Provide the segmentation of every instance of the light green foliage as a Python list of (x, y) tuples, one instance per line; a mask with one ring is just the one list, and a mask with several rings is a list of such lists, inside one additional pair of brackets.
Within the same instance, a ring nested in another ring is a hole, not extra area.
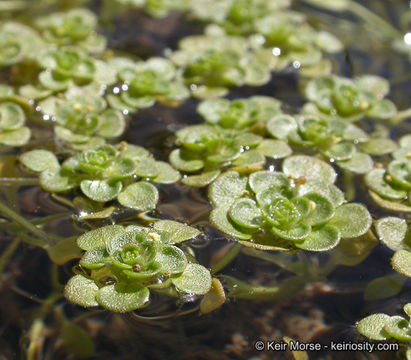
[(64, 97), (55, 97), (51, 96), (39, 103), (39, 106), (43, 114), (49, 118), (55, 120), (55, 133), (58, 139), (69, 146), (77, 150), (80, 150), (94, 147), (98, 143), (103, 143), (105, 139), (110, 139), (118, 137), (122, 135), (125, 129), (126, 124), (123, 114), (117, 110), (107, 108), (107, 104), (103, 97), (97, 92), (95, 87), (89, 88), (71, 88)]
[[(157, 288), (169, 288), (175, 286), (175, 290), (179, 293), (184, 293), (204, 295), (211, 289), (211, 276), (208, 270), (200, 265), (188, 262), (185, 254), (176, 244), (198, 235), (197, 231), (189, 226), (171, 221), (161, 221), (153, 228), (131, 226), (127, 228), (118, 225), (105, 227), (94, 230), (81, 236), (78, 240), (79, 247), (86, 251), (80, 261), (80, 265), (87, 272), (82, 275), (76, 275), (69, 281), (65, 289), (65, 295), (68, 300), (76, 304), (87, 307), (100, 305), (109, 310), (116, 312), (128, 312), (141, 308), (149, 301), (150, 287)], [(178, 234), (172, 233), (178, 228)]]
[(56, 13), (40, 18), (36, 21), (36, 25), (45, 41), (59, 46), (76, 45), (90, 53), (99, 53), (104, 51), (106, 46), (106, 41), (103, 36), (96, 34), (97, 20), (96, 15), (87, 9), (77, 8), (64, 13)]
[(148, 14), (154, 17), (161, 18), (166, 17), (172, 11), (177, 10), (181, 11), (187, 9), (192, 1), (193, 0), (117, 0), (115, 1), (122, 5), (129, 6), (140, 8), (143, 8)]
[[(26, 167), (33, 171), (40, 172), (40, 183), (43, 189), (50, 192), (65, 192), (78, 186), (86, 197), (97, 202), (107, 202), (117, 198), (121, 205), (141, 211), (146, 211), (154, 209), (158, 200), (158, 191), (152, 184), (143, 181), (135, 182), (138, 177), (150, 179), (158, 183), (169, 183), (173, 180), (179, 180), (171, 169), (171, 173), (175, 178), (170, 177), (161, 164), (157, 167), (157, 162), (152, 158), (147, 150), (138, 146), (122, 143), (117, 146), (107, 145), (100, 146), (94, 149), (85, 150), (76, 155), (69, 158), (63, 162), (61, 166), (57, 163), (55, 157), (49, 166), (43, 164), (46, 158), (52, 158), (52, 154), (45, 152), (32, 152), (22, 155), (21, 160)], [(29, 158), (36, 161), (29, 162)]]
[[(366, 208), (360, 204), (343, 204), (337, 195), (339, 190), (329, 190), (334, 188), (335, 175), (331, 167), (317, 159), (306, 156), (296, 156), (286, 159), (283, 165), (283, 172), (258, 171), (252, 174), (247, 178), (233, 171), (222, 174), (209, 188), (209, 198), (215, 208), (210, 215), (210, 221), (220, 230), (230, 236), (244, 240), (249, 240), (248, 246), (268, 245), (274, 247), (286, 244), (288, 248), (297, 248), (313, 251), (325, 251), (337, 246), (341, 238), (356, 238), (366, 233), (371, 225), (371, 217)], [(311, 181), (323, 181), (328, 178), (328, 190), (318, 191), (313, 187), (307, 190), (299, 190), (300, 186), (304, 186), (307, 179)]]
[(211, 26), (206, 30), (206, 34), (187, 37), (180, 41), (178, 50), (170, 54), (170, 60), (182, 69), (185, 82), (190, 88), (194, 96), (204, 98), (217, 97), (225, 95), (231, 87), (244, 85), (259, 86), (268, 82), (271, 78), (269, 65), (266, 60), (259, 57), (254, 53), (250, 43), (247, 39), (239, 36), (226, 35), (222, 29), (215, 26)]
[(6, 88), (3, 90), (10, 94), (2, 96), (0, 93), (0, 144), (9, 147), (16, 147), (25, 145), (29, 140), (31, 136), (31, 130), (25, 125), (26, 119), (26, 114), (25, 109), (31, 110), (31, 107), (25, 100), (13, 95), (12, 89)]
[[(407, 344), (411, 343), (411, 329), (410, 318), (407, 319), (401, 316), (391, 316), (379, 313), (371, 315), (361, 320), (357, 325), (357, 330), (366, 337), (373, 340), (389, 340)], [(407, 309), (409, 309), (410, 304), (406, 304), (404, 307), (404, 312), (409, 316)]]
[(322, 117), (334, 119), (344, 119), (351, 122), (360, 120), (366, 116), (376, 119), (388, 119), (394, 116), (397, 111), (395, 105), (389, 100), (384, 98), (389, 91), (389, 85), (388, 81), (381, 77), (370, 75), (363, 75), (352, 80), (334, 75), (331, 75), (311, 80), (307, 85), (305, 89), (305, 96), (310, 102), (304, 106), (303, 112), (319, 115)]
[(121, 66), (117, 63), (112, 62), (111, 66), (115, 66), (119, 78), (123, 83), (117, 96), (113, 94), (108, 95), (107, 99), (112, 107), (121, 111), (125, 110), (134, 111), (152, 106), (157, 100), (165, 104), (178, 104), (185, 100), (189, 95), (188, 89), (186, 88), (177, 72), (177, 70), (170, 61), (162, 58), (152, 58), (144, 62), (132, 63), (126, 62)]

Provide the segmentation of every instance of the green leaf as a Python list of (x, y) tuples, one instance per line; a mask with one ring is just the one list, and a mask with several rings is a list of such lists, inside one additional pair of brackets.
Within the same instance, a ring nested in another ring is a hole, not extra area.
[(130, 185), (125, 188), (118, 196), (118, 200), (120, 204), (126, 207), (131, 208), (143, 212), (151, 210), (155, 208), (157, 204), (159, 198), (159, 194), (157, 188), (151, 184), (147, 182), (142, 181)]
[(122, 184), (121, 181), (112, 182), (105, 180), (84, 180), (80, 182), (80, 187), (83, 193), (89, 198), (95, 201), (100, 202), (106, 202), (115, 199), (119, 195), (122, 188)]
[(355, 146), (351, 143), (346, 142), (342, 142), (333, 145), (325, 151), (324, 150), (324, 155), (331, 159), (338, 160), (336, 161), (348, 160), (352, 158), (354, 154), (355, 150)]
[(292, 154), (292, 150), (285, 141), (277, 140), (265, 139), (258, 145), (257, 150), (266, 156), (275, 159), (279, 159), (284, 158)]
[(80, 306), (87, 307), (91, 307), (99, 305), (96, 300), (96, 296), (99, 289), (93, 280), (87, 278), (81, 275), (75, 275), (70, 279), (66, 285), (64, 290), (64, 294), (68, 301)]
[(93, 356), (95, 351), (94, 343), (89, 333), (76, 324), (66, 321), (63, 326), (61, 334), (61, 339), (63, 344), (68, 350), (72, 354), (77, 358), (89, 358)]
[(29, 169), (35, 172), (42, 172), (42, 171), (54, 168), (59, 168), (60, 166), (58, 161), (56, 157), (52, 152), (44, 150), (34, 150), (27, 152), (20, 156), (20, 160), (23, 165)]
[(110, 242), (113, 238), (125, 232), (125, 230), (122, 226), (118, 225), (108, 225), (110, 226), (105, 226), (88, 232), (84, 234), (77, 239), (77, 245), (82, 249), (87, 251), (97, 249), (103, 249), (106, 247), (106, 243)]
[(211, 183), (220, 175), (221, 171), (219, 170), (212, 170), (214, 171), (205, 172), (199, 175), (196, 175), (185, 177), (181, 180), (182, 183), (188, 186), (197, 187), (204, 187), (210, 184)]
[(123, 115), (118, 110), (109, 109), (100, 114), (99, 113), (100, 125), (98, 130), (98, 134), (103, 137), (108, 138), (114, 138), (122, 135), (125, 129), (126, 124)]
[(371, 191), (370, 190), (370, 195), (373, 200), (380, 206), (383, 208), (393, 211), (398, 212), (411, 213), (411, 206), (404, 205), (404, 204), (393, 201), (386, 200), (382, 198), (377, 194)]
[(136, 170), (136, 165), (134, 161), (130, 159), (126, 158), (121, 158), (116, 161), (105, 171), (105, 174), (110, 180), (111, 181), (124, 179), (132, 177), (134, 173)]
[(233, 171), (229, 171), (220, 175), (208, 188), (208, 196), (212, 204), (217, 207), (223, 204), (227, 206), (231, 205), (236, 199), (240, 197), (245, 193), (247, 184), (247, 177), (243, 177), (237, 172)]
[(212, 279), (209, 271), (204, 267), (198, 264), (188, 264), (185, 270), (180, 276), (176, 278), (172, 278), (172, 282), (178, 291), (190, 294), (203, 295), (209, 292), (211, 288)]
[(407, 195), (406, 191), (398, 189), (393, 188), (385, 179), (385, 175), (386, 173), (384, 169), (373, 169), (366, 175), (364, 179), (367, 186), (374, 192), (381, 196), (389, 199), (398, 200), (404, 199)]
[(271, 187), (275, 187), (280, 189), (282, 188), (287, 189), (290, 187), (291, 183), (287, 176), (280, 172), (264, 171), (257, 171), (259, 172), (252, 173), (249, 177), (249, 184), (251, 188), (255, 193), (259, 193), (262, 191)]
[(31, 136), (31, 130), (27, 127), (21, 127), (21, 128), (13, 130), (2, 132), (0, 134), (0, 144), (7, 146), (14, 147), (23, 146), (28, 143), (29, 140)]
[(322, 224), (326, 222), (334, 216), (334, 207), (332, 203), (325, 197), (317, 193), (309, 193), (303, 196), (314, 204), (313, 209), (309, 214), (305, 221), (305, 223), (313, 226)]
[(283, 171), (286, 175), (295, 179), (302, 177), (311, 180), (313, 179), (328, 183), (334, 183), (336, 179), (336, 173), (332, 167), (328, 164), (316, 158), (304, 155), (299, 155), (286, 158), (283, 163)]
[(385, 217), (387, 218), (380, 219), (376, 221), (375, 226), (376, 231), (379, 238), (384, 244), (394, 251), (406, 248), (410, 248), (404, 243), (406, 237), (407, 229), (407, 225), (406, 220), (394, 217)]
[(177, 169), (181, 171), (190, 172), (194, 172), (200, 170), (204, 167), (204, 162), (191, 156), (186, 152), (181, 149), (175, 149), (170, 153), (169, 160), (172, 166)]
[(108, 255), (105, 249), (94, 249), (86, 252), (83, 256), (80, 261), (80, 265), (86, 269), (91, 269), (89, 270), (98, 269), (104, 266), (108, 259)]
[(292, 116), (288, 115), (281, 114), (276, 116), (268, 122), (266, 126), (268, 131), (270, 135), (277, 139), (286, 140), (290, 132), (291, 132), (297, 129), (297, 125), (296, 121)]
[(374, 102), (369, 110), (368, 109), (367, 115), (373, 118), (380, 119), (389, 119), (393, 117), (397, 114), (397, 109), (394, 103), (391, 101), (387, 99), (383, 99)]
[(178, 274), (183, 272), (187, 265), (187, 260), (185, 255), (183, 251), (175, 246), (169, 245), (164, 245), (156, 254), (155, 260), (161, 264), (161, 272), (167, 274)]
[(172, 184), (177, 182), (181, 179), (180, 173), (170, 166), (168, 163), (160, 161), (156, 161), (156, 167), (158, 171), (158, 172), (157, 176), (152, 179), (153, 182), (160, 184)]
[(71, 260), (81, 257), (81, 251), (76, 244), (76, 240), (75, 237), (62, 238), (56, 245), (55, 245), (46, 249), (48, 254), (50, 258), (54, 263), (58, 265), (62, 265), (66, 263)]
[(388, 335), (384, 330), (385, 325), (387, 324), (390, 319), (390, 316), (383, 314), (373, 314), (361, 320), (357, 325), (357, 331), (364, 336), (369, 338), (373, 340), (386, 340)]
[(384, 330), (388, 335), (399, 341), (404, 342), (411, 342), (411, 326), (407, 320), (400, 316), (393, 316), (385, 323)]
[(387, 172), (392, 178), (392, 183), (401, 187), (408, 190), (411, 190), (411, 159), (402, 159), (400, 160), (394, 160), (388, 165)]
[(271, 230), (273, 233), (282, 239), (284, 239), (292, 241), (297, 241), (305, 239), (310, 235), (311, 231), (312, 230), (310, 225), (306, 224), (301, 224), (288, 229), (284, 229), (274, 226)]
[(224, 233), (228, 235), (238, 239), (247, 240), (251, 239), (251, 235), (244, 232), (234, 223), (228, 218), (228, 214), (229, 206), (221, 206), (212, 210), (210, 214), (210, 220), (211, 224)]
[(52, 169), (47, 169), (41, 173), (39, 178), (41, 187), (45, 190), (49, 192), (63, 192), (71, 189), (78, 185), (77, 184), (76, 180), (65, 174), (61, 168), (54, 168)]
[(253, 229), (257, 229), (262, 226), (263, 222), (261, 212), (254, 200), (247, 198), (240, 198), (235, 201), (231, 207), (228, 214), (233, 221), (239, 225), (248, 228)]
[(162, 241), (167, 243), (172, 244), (180, 243), (187, 240), (192, 239), (201, 234), (199, 230), (195, 228), (179, 222), (168, 220), (159, 220), (154, 223), (153, 229), (162, 235)]
[(7, 131), (8, 130), (15, 130), (23, 126), (25, 119), (25, 115), (23, 109), (18, 105), (12, 102), (5, 102), (0, 105), (0, 129)]
[(404, 277), (397, 274), (381, 277), (377, 278), (368, 283), (364, 291), (364, 300), (369, 301), (383, 299), (398, 295), (401, 291), (403, 286), (404, 281)]
[(360, 150), (368, 154), (376, 156), (381, 156), (387, 154), (388, 154), (394, 151), (398, 148), (397, 144), (393, 141), (387, 138), (372, 138), (367, 141), (368, 142), (360, 143), (358, 146)]
[(411, 252), (407, 250), (397, 250), (391, 260), (393, 268), (398, 272), (408, 277), (411, 277)]
[(336, 227), (329, 225), (325, 225), (317, 230), (312, 231), (310, 235), (306, 239), (301, 242), (296, 242), (295, 245), (298, 248), (310, 251), (327, 251), (337, 246), (340, 240), (340, 235), (339, 231)]
[(355, 152), (349, 160), (341, 161), (337, 161), (337, 165), (344, 169), (352, 172), (358, 174), (364, 174), (372, 170), (374, 164), (372, 158), (367, 154), (366, 154), (359, 152)]
[(244, 152), (236, 159), (232, 162), (232, 166), (233, 166), (232, 170), (237, 171), (241, 173), (246, 172), (258, 170), (264, 166), (265, 162), (265, 156), (257, 150), (250, 150)]
[(329, 221), (329, 224), (335, 226), (340, 232), (342, 238), (354, 238), (362, 235), (366, 233), (370, 227), (372, 222), (371, 216), (366, 207), (360, 204), (351, 203), (349, 204), (345, 204), (339, 207), (335, 210), (335, 214), (333, 218)]
[(151, 178), (155, 177), (160, 174), (155, 160), (151, 158), (142, 158), (137, 161), (137, 164), (135, 170), (135, 174), (140, 177), (145, 178)]
[(126, 286), (122, 284), (115, 284), (106, 286), (100, 289), (97, 294), (96, 299), (99, 305), (100, 305), (106, 309), (114, 312), (123, 313), (129, 312), (141, 308), (148, 302), (149, 298), (149, 292), (148, 288), (144, 287), (130, 286)]
[(321, 181), (315, 180), (308, 180), (303, 184), (296, 186), (296, 195), (300, 196), (304, 196), (306, 194), (311, 193), (318, 193), (326, 198), (332, 203), (334, 207), (338, 207), (344, 203), (344, 194), (338, 187), (333, 184), (325, 183)]

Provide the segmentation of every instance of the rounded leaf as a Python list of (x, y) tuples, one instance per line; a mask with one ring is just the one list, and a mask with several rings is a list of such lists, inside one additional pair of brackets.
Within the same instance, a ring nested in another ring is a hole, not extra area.
[(110, 201), (116, 198), (119, 194), (122, 188), (122, 184), (121, 181), (112, 182), (105, 180), (84, 180), (80, 182), (80, 187), (83, 193), (89, 198), (95, 201), (99, 202), (103, 202)]
[(149, 298), (149, 292), (148, 288), (144, 287), (129, 286), (125, 286), (121, 284), (116, 284), (114, 285), (109, 285), (104, 287), (99, 290), (96, 296), (96, 299), (99, 305), (100, 305), (106, 309), (114, 312), (123, 313), (129, 312), (141, 308), (148, 302)]
[(107, 243), (111, 241), (115, 237), (125, 232), (124, 228), (119, 225), (108, 225), (110, 226), (105, 226), (88, 232), (80, 236), (77, 240), (77, 244), (81, 249), (85, 250), (104, 249)]
[(175, 183), (180, 180), (181, 177), (179, 172), (175, 170), (172, 166), (165, 162), (160, 161), (156, 161), (156, 165), (158, 172), (158, 174), (151, 180), (154, 182), (160, 184), (171, 184)]
[(387, 336), (386, 332), (384, 330), (386, 323), (390, 320), (390, 316), (383, 314), (373, 314), (358, 322), (357, 327), (357, 331), (364, 336), (370, 339), (375, 340), (386, 340)]
[(189, 294), (203, 295), (209, 292), (211, 288), (212, 279), (209, 271), (204, 267), (198, 264), (188, 264), (186, 268), (182, 274), (178, 277), (171, 280), (178, 291)]
[(364, 174), (368, 172), (373, 168), (373, 163), (374, 165), (372, 158), (367, 154), (359, 152), (355, 152), (351, 157), (349, 160), (341, 161), (337, 161), (337, 165), (341, 167), (341, 168), (352, 172), (358, 174)]
[(42, 172), (39, 178), (41, 187), (45, 190), (49, 192), (63, 192), (71, 189), (77, 186), (77, 182), (69, 176), (67, 176), (61, 168), (55, 168), (51, 169), (48, 169)]
[(28, 152), (27, 152), (20, 156), (20, 160), (23, 165), (29, 169), (35, 172), (41, 172), (45, 170), (55, 168), (59, 168), (59, 163), (56, 157), (52, 152), (44, 150), (33, 150)]
[(264, 139), (259, 145), (258, 144), (257, 150), (267, 157), (269, 157), (275, 159), (279, 159), (284, 158), (292, 154), (292, 149), (288, 146), (287, 142), (279, 140)]
[(385, 323), (384, 330), (388, 335), (399, 341), (404, 342), (411, 342), (411, 328), (409, 322), (401, 316), (393, 316)]
[(212, 210), (210, 214), (210, 220), (211, 224), (224, 233), (232, 237), (244, 240), (248, 240), (251, 239), (251, 235), (243, 231), (233, 222), (229, 219), (228, 214), (229, 207), (224, 206), (220, 206)]
[(394, 217), (386, 217), (375, 222), (375, 228), (378, 236), (381, 241), (387, 246), (394, 251), (402, 249), (407, 246), (404, 243), (407, 231), (407, 225), (406, 220)]
[(263, 222), (261, 212), (254, 200), (247, 198), (240, 198), (234, 202), (230, 209), (228, 214), (233, 221), (239, 225), (248, 228), (253, 229), (257, 229), (262, 226)]
[(373, 169), (366, 175), (364, 179), (366, 184), (372, 191), (385, 198), (396, 200), (400, 200), (406, 197), (407, 193), (403, 190), (394, 188), (385, 180), (385, 176), (386, 172), (384, 169)]
[(295, 179), (302, 177), (309, 179), (313, 179), (328, 183), (334, 183), (336, 179), (336, 173), (332, 167), (328, 164), (323, 161), (316, 158), (304, 155), (299, 155), (297, 156), (291, 156), (284, 160), (283, 165), (283, 171), (286, 175)]
[(352, 238), (360, 236), (366, 233), (372, 224), (372, 220), (371, 216), (366, 207), (360, 204), (351, 203), (349, 204), (345, 204), (339, 207), (335, 210), (335, 214), (333, 218), (329, 221), (329, 224), (335, 226), (339, 231), (342, 238)]
[(408, 277), (411, 277), (411, 252), (407, 250), (397, 250), (391, 260), (393, 268), (398, 272)]
[(167, 274), (178, 274), (183, 272), (187, 265), (187, 260), (185, 255), (183, 251), (175, 246), (169, 245), (164, 245), (156, 254), (155, 261), (161, 264), (161, 272)]
[(175, 149), (170, 153), (169, 160), (172, 166), (177, 169), (181, 171), (190, 172), (194, 172), (199, 170), (204, 167), (204, 162), (191, 156), (186, 152), (181, 149)]
[(214, 171), (205, 172), (199, 175), (196, 175), (185, 177), (181, 180), (182, 183), (188, 186), (197, 187), (204, 187), (210, 184), (211, 183), (220, 175), (221, 171), (219, 170), (212, 170)]
[(159, 220), (154, 223), (153, 228), (154, 230), (162, 235), (162, 241), (170, 244), (174, 244), (182, 242), (187, 240), (192, 239), (202, 233), (199, 230), (195, 228), (182, 223), (170, 220)]
[(150, 183), (141, 181), (130, 185), (125, 188), (118, 196), (118, 202), (125, 207), (132, 208), (139, 211), (143, 212), (151, 210), (155, 208), (157, 204), (159, 198), (159, 194), (157, 188)]
[(326, 225), (312, 232), (306, 239), (301, 242), (295, 243), (295, 246), (301, 249), (312, 251), (327, 251), (337, 246), (340, 240), (340, 234), (339, 230), (335, 227), (330, 225)]
[(96, 300), (96, 296), (98, 292), (99, 288), (92, 279), (89, 279), (81, 275), (74, 275), (68, 282), (65, 287), (64, 292), (66, 299), (75, 304), (85, 307), (91, 307), (100, 305)]
[(290, 187), (291, 183), (288, 177), (281, 172), (263, 171), (253, 172), (249, 177), (249, 184), (251, 188), (255, 193), (259, 193), (262, 191), (271, 187), (282, 188), (287, 189)]
[(247, 184), (247, 177), (243, 177), (237, 172), (233, 171), (229, 171), (220, 175), (210, 186), (208, 190), (208, 196), (212, 204), (217, 207), (222, 205), (227, 206), (233, 203), (236, 199), (240, 197), (245, 193)]

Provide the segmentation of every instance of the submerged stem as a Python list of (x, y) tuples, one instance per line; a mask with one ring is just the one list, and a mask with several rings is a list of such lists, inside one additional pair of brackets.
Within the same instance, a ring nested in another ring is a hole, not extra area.
[(0, 187), (3, 186), (21, 186), (36, 185), (40, 184), (37, 178), (14, 178), (2, 177), (4, 178), (0, 178)]
[(223, 269), (230, 263), (232, 262), (242, 249), (242, 245), (237, 243), (224, 255), (222, 259), (217, 262), (212, 268), (211, 270), (211, 274), (213, 275), (217, 273)]
[(29, 221), (17, 213), (2, 202), (0, 200), (0, 213), (7, 217), (27, 230), (34, 235), (37, 236), (42, 243), (42, 247), (46, 247), (55, 245), (55, 241), (46, 233), (42, 230), (38, 228)]
[(404, 120), (411, 117), (411, 108), (408, 109), (400, 111), (393, 117), (390, 120), (393, 125), (397, 125), (403, 121)]
[(20, 239), (15, 239), (9, 244), (5, 251), (1, 254), (0, 261), (0, 274), (2, 274), (6, 265), (8, 261), (17, 249), (19, 244), (21, 243)]

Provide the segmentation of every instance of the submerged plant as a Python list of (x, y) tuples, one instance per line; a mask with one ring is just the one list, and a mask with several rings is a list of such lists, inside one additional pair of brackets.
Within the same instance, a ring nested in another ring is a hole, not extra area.
[(139, 179), (149, 179), (154, 182), (166, 184), (178, 181), (180, 175), (167, 164), (162, 162), (156, 162), (144, 148), (138, 146), (122, 143), (117, 146), (107, 145), (100, 146), (94, 149), (86, 150), (66, 160), (60, 165), (53, 153), (42, 150), (35, 150), (21, 155), (21, 161), (25, 167), (40, 174), (40, 185), (46, 191), (53, 193), (63, 193), (75, 188), (80, 187), (82, 193), (88, 198), (97, 202), (106, 202), (116, 199), (122, 205), (142, 212), (154, 209), (158, 200), (158, 190), (151, 183), (144, 181), (135, 181)]
[(394, 116), (397, 112), (396, 106), (389, 100), (384, 98), (389, 92), (389, 83), (386, 79), (372, 75), (363, 75), (353, 79), (352, 80), (334, 75), (331, 75), (311, 80), (305, 87), (305, 96), (310, 102), (304, 106), (303, 113), (315, 114), (328, 119), (344, 119), (351, 122), (360, 120), (365, 117), (377, 119), (389, 119)]
[(118, 73), (118, 77), (123, 83), (121, 87), (116, 87), (115, 94), (111, 94), (107, 96), (108, 101), (113, 108), (123, 111), (125, 110), (132, 112), (152, 106), (157, 100), (164, 104), (171, 104), (176, 105), (180, 103), (189, 96), (189, 92), (183, 83), (178, 74), (177, 70), (170, 61), (160, 58), (152, 58), (144, 62), (139, 62), (135, 63), (124, 59), (119, 59), (113, 58), (110, 64)]
[(210, 221), (220, 230), (230, 236), (239, 239), (242, 244), (264, 250), (281, 250), (302, 249), (312, 251), (326, 251), (337, 246), (341, 238), (354, 238), (365, 234), (371, 226), (371, 216), (363, 205), (354, 203), (344, 204), (344, 194), (333, 184), (336, 178), (336, 174), (331, 166), (322, 161), (312, 157), (299, 155), (288, 157), (283, 164), (283, 172), (263, 171), (256, 172), (247, 177), (241, 176), (238, 172), (230, 171), (221, 175), (209, 188), (209, 197), (214, 209), (210, 215)]
[(78, 238), (77, 242), (79, 247), (86, 251), (79, 263), (83, 271), (70, 279), (65, 288), (65, 295), (68, 300), (76, 304), (86, 307), (101, 306), (111, 311), (118, 312), (129, 312), (146, 306), (150, 299), (150, 291), (156, 291), (170, 296), (177, 297), (185, 294), (196, 295), (205, 295), (211, 288), (211, 275), (206, 268), (189, 260), (184, 252), (180, 249), (179, 244), (198, 235), (199, 231), (189, 226), (171, 221), (157, 221), (152, 228), (142, 227), (133, 225), (126, 227), (118, 225), (108, 226), (91, 231)]

